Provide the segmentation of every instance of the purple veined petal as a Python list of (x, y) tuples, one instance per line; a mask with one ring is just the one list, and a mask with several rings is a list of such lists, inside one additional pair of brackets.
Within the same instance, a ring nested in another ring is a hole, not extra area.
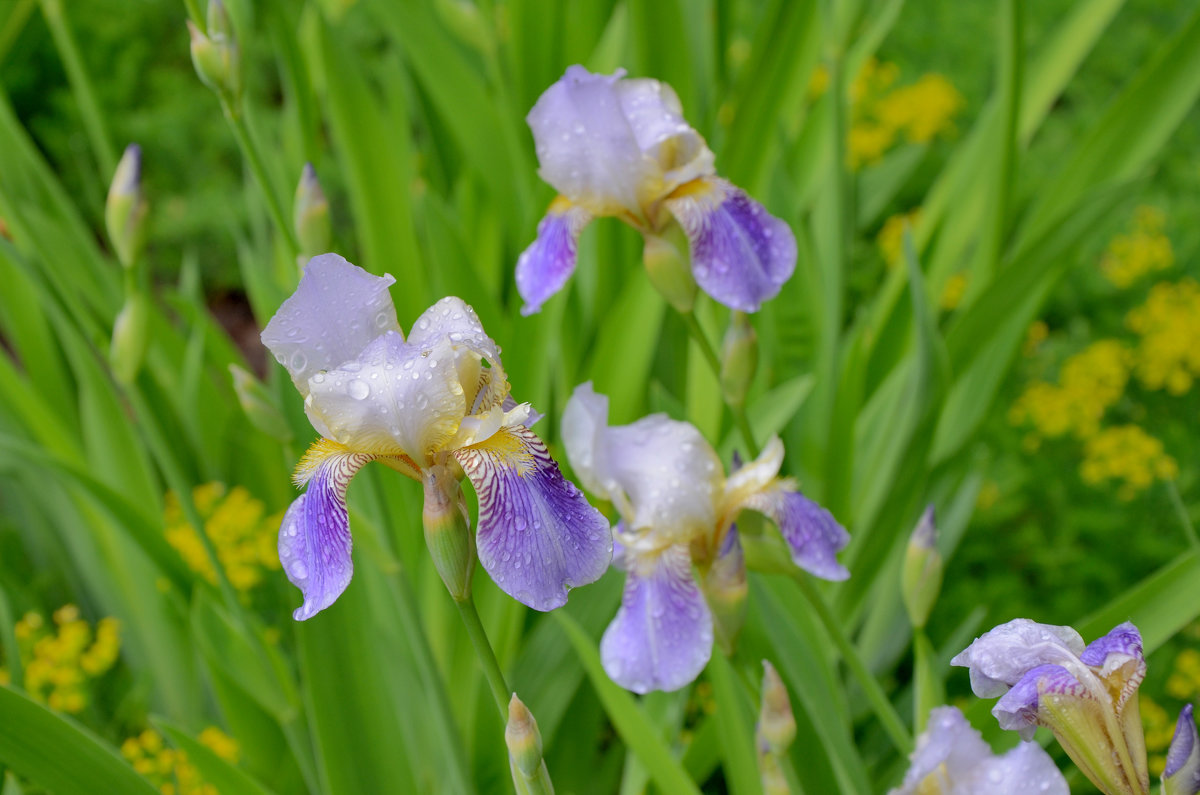
[(581, 491), (563, 477), (542, 441), (525, 427), (504, 428), (485, 442), (453, 452), (476, 491), (479, 505), (477, 544), (479, 560), (497, 585), (512, 597), (534, 609), (546, 611), (565, 605), (568, 589), (594, 582), (606, 571), (612, 556), (612, 539), (607, 519), (588, 503)]
[(1028, 671), (1042, 665), (1049, 664), (1071, 667), (1079, 665), (1079, 655), (1085, 648), (1081, 637), (1070, 627), (1041, 624), (1028, 619), (1018, 618), (989, 630), (951, 660), (951, 665), (969, 667), (972, 690), (978, 697), (987, 698), (1000, 696), (1022, 679)]
[(1167, 754), (1165, 768), (1163, 774), (1163, 795), (1196, 795), (1200, 790), (1200, 739), (1193, 716), (1193, 706), (1187, 703), (1182, 710)]
[(849, 571), (836, 560), (836, 554), (849, 543), (849, 534), (826, 509), (802, 494), (780, 485), (749, 497), (742, 505), (765, 515), (775, 522), (789, 547), (795, 564), (812, 574), (827, 580), (840, 581), (849, 577)]
[(1047, 664), (1032, 668), (1006, 693), (994, 705), (992, 712), (1003, 729), (1017, 731), (1024, 740), (1031, 739), (1038, 724), (1039, 699), (1045, 694), (1065, 695), (1073, 698), (1092, 699), (1092, 693), (1065, 668), (1059, 665)]
[(306, 397), (309, 393), (309, 379), (319, 371), (332, 369), (358, 357), (371, 341), (386, 332), (400, 332), (388, 287), (396, 281), (391, 275), (377, 277), (332, 253), (312, 258), (306, 266), (298, 288), (280, 307), (262, 333), (262, 341), (280, 363), (285, 366), (298, 390)]
[(785, 222), (770, 215), (763, 206), (726, 180), (713, 177), (693, 181), (684, 186), (664, 203), (680, 224), (689, 239), (693, 273), (699, 286), (714, 299), (731, 308), (746, 312), (757, 312), (762, 302), (775, 296), (794, 271), (797, 254), (794, 233)]
[(515, 275), (518, 290), (524, 302), (521, 313), (526, 316), (539, 312), (543, 304), (563, 287), (575, 270), (579, 237), (585, 227), (592, 219), (592, 215), (586, 210), (571, 203), (563, 197), (558, 197), (551, 205), (546, 215), (538, 225), (537, 238), (518, 258)]
[(1089, 644), (1080, 655), (1080, 660), (1095, 670), (1116, 693), (1115, 708), (1119, 715), (1128, 701), (1136, 692), (1146, 675), (1146, 666), (1140, 632), (1131, 622), (1124, 622), (1105, 635)]
[(713, 638), (712, 618), (702, 593), (692, 575), (691, 558), (685, 545), (675, 545), (660, 551), (646, 552), (625, 551), (629, 567), (621, 607), (602, 637), (600, 649), (603, 666), (614, 682), (631, 691), (642, 694), (655, 690), (677, 690), (695, 679), (711, 657)]
[(278, 547), (280, 561), (288, 579), (302, 591), (304, 602), (293, 614), (295, 621), (305, 620), (331, 605), (350, 583), (353, 566), (351, 554), (352, 544), (345, 498), (349, 481), (359, 469), (375, 457), (370, 455), (336, 451), (324, 441), (319, 441), (314, 447), (326, 445), (326, 449), (301, 466), (307, 468), (307, 489), (288, 509), (281, 524)]

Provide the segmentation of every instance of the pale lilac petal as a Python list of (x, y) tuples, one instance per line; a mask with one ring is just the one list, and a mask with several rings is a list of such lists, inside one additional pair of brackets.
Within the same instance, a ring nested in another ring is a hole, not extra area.
[(598, 496), (611, 501), (616, 500), (609, 488), (615, 486), (606, 455), (607, 443), (608, 397), (595, 392), (591, 382), (586, 382), (576, 387), (563, 410), (561, 432), (565, 452), (575, 475), (587, 490)]
[(358, 358), (328, 372), (315, 374), (310, 381), (311, 394), (305, 404), (311, 420), (332, 439), (355, 450), (380, 454), (405, 453), (420, 466), (453, 438), (466, 412), (466, 399), (458, 375), (451, 343), (444, 338), (431, 348), (404, 342), (399, 333), (389, 332), (371, 342)]
[(1038, 724), (1038, 707), (1041, 694), (1065, 695), (1080, 699), (1093, 698), (1092, 693), (1065, 668), (1059, 665), (1045, 664), (1032, 668), (1006, 693), (994, 705), (992, 712), (1002, 729), (1018, 731), (1023, 739), (1030, 740)]
[(899, 789), (893, 791), (893, 795), (913, 795), (931, 774), (939, 773), (947, 779), (941, 783), (951, 784), (991, 756), (990, 748), (957, 708), (945, 706), (935, 708), (931, 711), (926, 729), (917, 740), (916, 750), (911, 754), (911, 764)]
[(408, 339), (409, 346), (422, 349), (422, 355), (428, 357), (435, 348), (444, 343), (449, 343), (458, 373), (458, 379), (467, 398), (467, 414), (475, 414), (501, 404), (508, 391), (507, 381), (500, 358), (501, 350), (485, 331), (474, 309), (457, 296), (447, 296), (421, 314), (414, 323)]
[(641, 150), (650, 156), (657, 164), (661, 176), (643, 183), (641, 201), (645, 203), (668, 194), (677, 187), (698, 178), (714, 174), (714, 156), (703, 138), (686, 122), (678, 96), (671, 86), (654, 79), (640, 78), (620, 80), (616, 86), (622, 109), (633, 131)]
[(307, 264), (297, 290), (280, 307), (262, 333), (262, 341), (275, 357), (288, 371), (297, 389), (306, 397), (309, 393), (309, 379), (318, 372), (331, 369), (358, 357), (371, 341), (385, 332), (400, 332), (388, 286), (396, 282), (390, 274), (378, 278), (333, 253), (316, 256)]
[(1028, 795), (1033, 792), (1042, 795), (1070, 795), (1070, 790), (1064, 777), (1047, 752), (1036, 743), (1023, 741), (1002, 756), (989, 758), (972, 771), (951, 791), (951, 795), (975, 795), (980, 792), (992, 795)]
[(594, 582), (606, 571), (612, 556), (612, 540), (608, 523), (573, 484), (564, 479), (542, 441), (528, 429), (519, 426), (502, 430), (486, 442), (453, 453), (477, 492), (479, 507), (477, 542), (479, 560), (497, 585), (511, 596), (534, 609), (548, 611), (566, 603), (568, 589)]
[(280, 562), (289, 580), (303, 592), (303, 605), (294, 611), (294, 620), (306, 620), (332, 604), (348, 585), (352, 575), (351, 540), (345, 497), (349, 479), (374, 457), (367, 454), (347, 453), (330, 455), (315, 467), (305, 493), (296, 499), (288, 509), (281, 524), (278, 547)]
[(785, 222), (772, 216), (757, 202), (727, 181), (717, 178), (709, 178), (690, 183), (664, 204), (679, 222), (689, 239), (693, 273), (699, 286), (713, 298), (731, 308), (747, 312), (757, 312), (762, 302), (775, 296), (794, 271), (797, 253), (794, 234)]
[(712, 618), (703, 596), (692, 575), (691, 560), (685, 545), (675, 545), (664, 550), (640, 554), (630, 567), (619, 612), (602, 637), (600, 650), (604, 668), (613, 681), (631, 691), (644, 694), (653, 690), (674, 691), (694, 680), (707, 663), (711, 655), (713, 636)]
[(753, 495), (743, 503), (744, 507), (763, 513), (775, 522), (789, 547), (795, 564), (814, 575), (833, 582), (849, 578), (849, 571), (836, 560), (836, 554), (849, 543), (849, 534), (826, 509), (797, 491), (780, 486)]
[(1163, 777), (1164, 795), (1196, 795), (1200, 790), (1200, 739), (1193, 716), (1193, 705), (1187, 704), (1182, 710), (1178, 719), (1176, 729), (1168, 751)]
[(952, 659), (951, 664), (970, 668), (972, 691), (979, 697), (988, 698), (1001, 695), (1023, 678), (1028, 671), (1044, 664), (1069, 666), (1078, 665), (1078, 659), (1085, 647), (1081, 637), (1071, 627), (1040, 624), (1028, 619), (1019, 618), (994, 628), (975, 640), (968, 648)]
[(570, 205), (562, 208), (557, 200), (538, 226), (537, 238), (518, 258), (515, 275), (518, 290), (524, 302), (521, 314), (527, 316), (539, 311), (544, 302), (559, 291), (573, 273), (576, 265), (578, 240), (583, 229), (592, 219), (591, 214), (581, 207)]

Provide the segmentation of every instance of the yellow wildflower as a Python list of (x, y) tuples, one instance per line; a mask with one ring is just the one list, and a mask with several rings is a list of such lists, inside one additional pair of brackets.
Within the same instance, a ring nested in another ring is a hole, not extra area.
[(1120, 288), (1127, 288), (1147, 273), (1166, 269), (1174, 265), (1174, 255), (1170, 240), (1164, 233), (1165, 215), (1157, 208), (1142, 206), (1135, 211), (1132, 229), (1128, 234), (1119, 235), (1111, 241), (1101, 259), (1100, 268), (1103, 274), (1111, 283)]
[(1120, 483), (1117, 496), (1127, 501), (1157, 480), (1172, 480), (1179, 472), (1175, 460), (1164, 451), (1161, 441), (1149, 435), (1137, 425), (1125, 425), (1107, 428), (1088, 439), (1085, 444), (1084, 459), (1080, 467), (1081, 475), (1085, 482), (1097, 486), (1112, 481)]
[(891, 216), (885, 221), (876, 238), (876, 244), (885, 262), (889, 269), (900, 263), (903, 252), (903, 237), (905, 226), (915, 227), (920, 217), (920, 208), (916, 208), (906, 213), (899, 213)]
[(1176, 658), (1173, 665), (1173, 669), (1166, 683), (1166, 689), (1169, 695), (1180, 700), (1187, 701), (1193, 700), (1200, 691), (1200, 653), (1194, 649), (1184, 649)]
[(1112, 339), (1096, 341), (1083, 351), (1069, 358), (1062, 367), (1057, 385), (1040, 380), (1029, 384), (1008, 413), (1010, 422), (1015, 425), (1031, 424), (1041, 436), (1051, 438), (1072, 434), (1080, 438), (1087, 438), (1097, 433), (1105, 411), (1123, 395), (1132, 362), (1132, 354), (1123, 343)]
[(24, 669), (24, 686), (30, 697), (62, 712), (80, 713), (87, 705), (87, 683), (110, 670), (118, 658), (120, 649), (119, 624), (114, 618), (104, 618), (97, 624), (94, 641), (92, 628), (74, 605), (66, 605), (53, 612), (53, 623), (49, 624), (36, 612), (29, 612), (18, 621), (15, 628), (18, 639), (18, 654)]
[(232, 764), (236, 764), (240, 756), (240, 746), (235, 740), (215, 726), (210, 726), (201, 731), (197, 739), (216, 753), (219, 757)]
[(939, 307), (946, 311), (951, 311), (959, 305), (966, 291), (967, 285), (967, 275), (963, 272), (959, 272), (952, 275), (946, 282), (939, 300)]
[[(197, 510), (204, 522), (204, 529), (231, 584), (239, 592), (247, 592), (261, 582), (263, 569), (278, 569), (280, 565), (275, 540), (281, 515), (265, 516), (265, 505), (239, 485), (227, 490), (223, 484), (209, 483), (194, 488), (192, 496)], [(166, 539), (180, 554), (190, 568), (212, 583), (216, 583), (216, 573), (200, 536), (183, 515), (176, 495), (168, 493), (164, 513)]]
[[(156, 731), (149, 729), (137, 736), (128, 738), (121, 744), (121, 752), (137, 772), (145, 777), (165, 795), (217, 795), (216, 789), (203, 780), (198, 770), (183, 750), (165, 747), (164, 738)], [(236, 745), (232, 739), (225, 737), (228, 742)]]
[(863, 166), (878, 162), (895, 141), (896, 133), (894, 129), (871, 121), (861, 121), (853, 124), (849, 130), (847, 142), (847, 158), (852, 169), (857, 170)]
[(952, 118), (961, 111), (965, 103), (964, 98), (944, 76), (937, 74), (925, 74), (914, 84), (897, 88), (879, 100), (874, 109), (874, 114), (884, 125), (896, 130), (903, 130), (909, 140), (915, 143), (927, 143), (940, 134), (953, 130)]
[(1174, 284), (1165, 282), (1155, 285), (1150, 292), (1145, 303), (1128, 313), (1125, 324), (1138, 335), (1136, 375), (1143, 386), (1152, 390), (1166, 389), (1170, 394), (1181, 395), (1189, 391), (1196, 376), (1200, 374), (1200, 286), (1192, 279), (1186, 278)]

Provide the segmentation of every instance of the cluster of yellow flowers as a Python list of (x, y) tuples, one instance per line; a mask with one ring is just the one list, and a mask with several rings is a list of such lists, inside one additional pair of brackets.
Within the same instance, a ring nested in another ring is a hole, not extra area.
[[(139, 774), (145, 777), (165, 795), (218, 795), (217, 788), (203, 780), (202, 776), (183, 750), (166, 747), (163, 737), (156, 731), (147, 729), (139, 735), (126, 739), (121, 747), (122, 754)], [(233, 764), (237, 763), (240, 752), (237, 742), (216, 727), (208, 727), (201, 732), (197, 739), (210, 748), (221, 758)]]
[(1159, 283), (1152, 288), (1145, 303), (1129, 312), (1126, 318), (1126, 325), (1139, 336), (1136, 360), (1136, 374), (1140, 383), (1150, 390), (1166, 389), (1171, 395), (1181, 395), (1189, 391), (1196, 376), (1200, 374), (1200, 284), (1186, 278), (1176, 283)]
[(1117, 493), (1121, 499), (1128, 500), (1157, 480), (1172, 480), (1178, 475), (1178, 466), (1175, 460), (1165, 452), (1162, 442), (1146, 433), (1141, 427), (1134, 425), (1123, 425), (1106, 428), (1085, 441), (1084, 458), (1079, 469), (1083, 480), (1091, 485), (1101, 485), (1111, 481), (1121, 483)]
[[(267, 516), (264, 504), (239, 485), (229, 490), (222, 483), (208, 483), (195, 488), (192, 495), (195, 506), (204, 522), (204, 529), (231, 584), (239, 591), (246, 592), (262, 581), (264, 569), (280, 569), (276, 541), (281, 515)], [(216, 573), (199, 535), (185, 517), (175, 493), (167, 493), (164, 518), (167, 540), (181, 555), (189, 567), (212, 583), (216, 583)]]
[(1169, 695), (1182, 701), (1190, 701), (1200, 695), (1200, 651), (1191, 648), (1181, 651), (1175, 659), (1172, 671), (1166, 683), (1166, 690)]
[(1100, 268), (1103, 274), (1111, 283), (1120, 288), (1127, 288), (1147, 273), (1168, 268), (1175, 262), (1171, 242), (1164, 232), (1166, 215), (1156, 207), (1142, 206), (1136, 209), (1130, 233), (1116, 236), (1109, 244), (1100, 262)]
[(1155, 777), (1161, 776), (1166, 764), (1166, 753), (1173, 737), (1176, 721), (1164, 708), (1148, 696), (1142, 695), (1139, 700), (1139, 707), (1145, 735), (1145, 742), (1148, 755), (1148, 763), (1151, 775)]
[(915, 227), (920, 217), (920, 208), (916, 208), (906, 213), (898, 213), (887, 218), (876, 237), (876, 244), (885, 263), (889, 269), (896, 266), (901, 260), (903, 252), (903, 237), (905, 226)]
[[(26, 613), (15, 625), (19, 656), (24, 672), (24, 687), (31, 698), (63, 712), (79, 713), (86, 707), (88, 699), (87, 686), (88, 680), (97, 678), (112, 668), (118, 658), (120, 649), (119, 622), (111, 617), (101, 619), (93, 630), (90, 624), (80, 617), (78, 607), (68, 604), (53, 613), (53, 625), (48, 625), (43, 616), (35, 612)], [(6, 669), (0, 667), (0, 683), (7, 683), (11, 676)]]
[(1123, 395), (1132, 364), (1132, 353), (1124, 344), (1116, 340), (1107, 339), (1094, 342), (1083, 351), (1069, 358), (1064, 364), (1057, 384), (1039, 380), (1029, 385), (1010, 410), (1009, 419), (1013, 425), (1033, 425), (1036, 434), (1027, 440), (1027, 446), (1034, 449), (1040, 444), (1040, 437), (1053, 438), (1071, 434), (1084, 439), (1095, 435), (1106, 410)]

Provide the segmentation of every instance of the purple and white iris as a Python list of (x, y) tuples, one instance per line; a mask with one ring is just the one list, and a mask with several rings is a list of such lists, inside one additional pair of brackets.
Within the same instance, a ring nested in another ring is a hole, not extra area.
[(303, 621), (332, 604), (347, 586), (352, 574), (351, 541), (345, 497), (351, 476), (373, 459), (420, 481), (433, 468), (466, 474), (477, 492), (479, 505), (477, 540), (479, 561), (502, 589), (531, 608), (549, 610), (565, 604), (568, 588), (594, 582), (607, 569), (612, 547), (607, 521), (561, 473), (540, 439), (529, 430), (531, 408), (512, 401), (498, 346), (484, 331), (474, 311), (457, 297), (444, 298), (419, 317), (406, 340), (400, 329), (388, 288), (395, 280), (390, 276), (376, 277), (333, 253), (311, 259), (294, 294), (285, 301), (261, 335), (264, 343), (286, 369), (303, 397), (307, 416), (322, 437), (308, 450), (297, 469), (294, 480), (308, 489), (289, 507), (280, 529), (279, 554), (286, 575), (303, 593), (304, 601), (293, 617)]
[(715, 174), (714, 156), (701, 136), (684, 119), (678, 97), (670, 86), (650, 78), (624, 79), (624, 69), (612, 75), (594, 74), (575, 64), (541, 96), (526, 118), (534, 136), (540, 176), (560, 193), (539, 225), (537, 239), (520, 256), (515, 277), (524, 302), (523, 314), (534, 313), (565, 284), (575, 268), (577, 243), (582, 229), (595, 217), (616, 216), (649, 237), (660, 235), (676, 221), (688, 238), (694, 281), (714, 299), (736, 310), (756, 312), (763, 301), (775, 296), (794, 270), (797, 244), (789, 226), (769, 213), (740, 189)]
[(1200, 738), (1193, 716), (1193, 706), (1189, 703), (1181, 711), (1168, 753), (1162, 777), (1163, 795), (1196, 795), (1200, 790)]
[(911, 764), (900, 787), (891, 791), (890, 795), (976, 795), (983, 792), (992, 795), (1023, 795), (1027, 793), (1042, 793), (1046, 795), (1069, 795), (1069, 786), (1049, 755), (1037, 743), (1023, 742), (1002, 755), (994, 755), (990, 748), (957, 708), (944, 706), (932, 709), (927, 728), (918, 739), (916, 749), (911, 756)]
[(576, 388), (563, 413), (563, 437), (567, 455), (582, 484), (595, 495), (611, 500), (622, 518), (614, 530), (614, 564), (627, 572), (622, 605), (600, 642), (602, 662), (611, 679), (635, 693), (678, 689), (694, 679), (709, 661), (714, 637), (713, 609), (720, 610), (724, 587), (745, 588), (744, 561), (734, 522), (745, 508), (767, 515), (780, 529), (796, 565), (824, 579), (839, 580), (849, 576), (835, 555), (848, 541), (848, 534), (827, 511), (798, 492), (794, 480), (777, 477), (784, 457), (782, 442), (773, 438), (759, 457), (727, 477), (714, 450), (695, 427), (657, 413), (626, 426), (608, 427), (608, 401), (587, 383)]
[(973, 692), (982, 698), (1000, 697), (992, 711), (1003, 728), (1017, 731), (1028, 740), (1039, 725), (1051, 729), (1066, 752), (1095, 785), (1106, 793), (1148, 793), (1149, 781), (1143, 730), (1140, 722), (1137, 692), (1146, 670), (1140, 633), (1133, 624), (1126, 622), (1086, 646), (1077, 632), (1070, 627), (1045, 625), (1026, 619), (1015, 619), (984, 634), (951, 661), (953, 665), (969, 667)]

